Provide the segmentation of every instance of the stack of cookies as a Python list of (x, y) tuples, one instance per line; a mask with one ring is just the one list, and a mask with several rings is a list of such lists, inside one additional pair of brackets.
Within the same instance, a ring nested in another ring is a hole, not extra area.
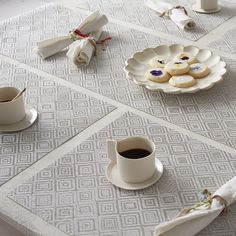
[(166, 58), (156, 57), (152, 59), (149, 63), (152, 69), (148, 70), (145, 74), (145, 77), (149, 80), (159, 83), (163, 83), (169, 81), (169, 84), (175, 87), (181, 88), (185, 88), (193, 86), (197, 83), (197, 79), (200, 79), (205, 77), (210, 73), (210, 69), (204, 64), (199, 62), (194, 56), (186, 52), (176, 55), (174, 59), (170, 61)]

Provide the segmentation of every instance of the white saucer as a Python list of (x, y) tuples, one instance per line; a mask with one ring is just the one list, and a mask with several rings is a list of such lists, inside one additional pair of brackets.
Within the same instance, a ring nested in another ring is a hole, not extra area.
[(195, 5), (192, 6), (192, 9), (197, 12), (200, 13), (205, 13), (206, 14), (219, 12), (222, 8), (222, 7), (218, 5), (219, 6), (215, 9), (209, 10), (205, 10), (197, 7), (196, 3)]
[(163, 166), (161, 162), (157, 159), (155, 160), (156, 170), (153, 176), (149, 179), (144, 182), (138, 183), (130, 183), (126, 182), (121, 179), (118, 171), (117, 168), (116, 162), (110, 162), (106, 169), (105, 173), (106, 177), (110, 183), (111, 182), (114, 185), (120, 188), (130, 190), (134, 190), (143, 189), (150, 186), (156, 182), (160, 179), (163, 173)]
[(26, 105), (25, 109), (26, 111), (26, 115), (24, 119), (16, 123), (12, 124), (4, 125), (0, 125), (0, 132), (14, 132), (18, 131), (23, 130), (31, 126), (36, 120), (38, 115), (37, 110), (30, 106)]

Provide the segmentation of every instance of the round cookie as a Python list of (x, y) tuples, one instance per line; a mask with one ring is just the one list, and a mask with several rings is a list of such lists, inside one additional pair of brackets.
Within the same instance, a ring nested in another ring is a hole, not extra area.
[(191, 55), (192, 54), (185, 52), (181, 52), (183, 53), (180, 53), (175, 56), (175, 60), (182, 60), (186, 62), (190, 65), (197, 62), (197, 60), (195, 56)]
[(154, 68), (164, 68), (167, 62), (167, 59), (163, 57), (158, 56), (153, 58), (152, 58), (149, 63), (150, 66)]
[(209, 68), (204, 64), (200, 63), (195, 63), (191, 65), (190, 66), (189, 75), (193, 76), (194, 78), (199, 79), (204, 77), (208, 75), (210, 72)]
[(166, 64), (165, 69), (169, 74), (174, 75), (182, 75), (188, 72), (190, 68), (188, 63), (184, 61), (180, 60), (176, 60), (172, 61)]
[(192, 76), (188, 75), (183, 75), (179, 76), (175, 76), (171, 77), (170, 81), (169, 79), (169, 84), (175, 87), (182, 88), (187, 88), (192, 86), (196, 84), (196, 81)]
[(170, 75), (166, 72), (165, 72), (163, 68), (154, 68), (156, 69), (152, 69), (148, 70), (145, 74), (145, 77), (149, 80), (154, 81), (152, 82), (157, 82), (162, 83), (168, 81), (170, 79)]

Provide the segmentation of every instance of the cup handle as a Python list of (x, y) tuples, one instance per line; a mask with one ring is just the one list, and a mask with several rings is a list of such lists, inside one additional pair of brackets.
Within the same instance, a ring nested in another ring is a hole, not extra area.
[(117, 142), (114, 140), (107, 140), (107, 149), (108, 157), (112, 162), (116, 162), (116, 146)]

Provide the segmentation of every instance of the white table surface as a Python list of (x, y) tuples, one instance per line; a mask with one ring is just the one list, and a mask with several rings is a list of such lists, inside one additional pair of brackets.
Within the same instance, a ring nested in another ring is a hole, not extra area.
[[(23, 226), (27, 229), (30, 229), (28, 235), (33, 235), (32, 231), (46, 235), (64, 236), (66, 234), (44, 221), (38, 216), (33, 214), (24, 208), (8, 198), (4, 199), (10, 191), (19, 186), (24, 182), (35, 175), (38, 171), (44, 169), (54, 161), (58, 160), (63, 157), (66, 153), (77, 147), (78, 143), (83, 143), (88, 138), (96, 133), (109, 123), (118, 119), (123, 112), (128, 110), (128, 106), (124, 106), (114, 101), (113, 105), (115, 104), (119, 107), (118, 112), (113, 112), (90, 128), (89, 128), (83, 133), (56, 149), (51, 153), (45, 156), (37, 163), (33, 165), (24, 172), (10, 180), (0, 188), (1, 199), (0, 204), (0, 212), (13, 219), (8, 222), (16, 226), (10, 226), (3, 221), (0, 221), (0, 235), (9, 236), (15, 235), (17, 236), (22, 234), (14, 229)], [(150, 118), (153, 122), (162, 123), (177, 131), (194, 139), (202, 142), (207, 145), (211, 145), (216, 148), (231, 155), (236, 155), (236, 151), (235, 146), (227, 143), (226, 144), (189, 130), (161, 120), (150, 114), (140, 111), (136, 111), (134, 107), (131, 110), (143, 117)], [(224, 34), (235, 27), (235, 17), (234, 17), (215, 28), (198, 41), (192, 43), (200, 47), (207, 47), (209, 43), (213, 43), (215, 52), (227, 57), (226, 61), (232, 61), (229, 63), (235, 64), (232, 60), (236, 60), (236, 55), (231, 52), (220, 51), (214, 44), (215, 40), (224, 39)], [(50, 1), (36, 0), (2, 0), (0, 8), (0, 21), (29, 11)], [(55, 2), (60, 2), (66, 6), (75, 8), (84, 7), (77, 1), (73, 0), (67, 1), (62, 0)], [(15, 59), (1, 55), (0, 54), (0, 59), (5, 62), (25, 68), (23, 64), (19, 66), (19, 62)], [(155, 32), (134, 26), (134, 28), (140, 30), (145, 30), (145, 34), (151, 34), (150, 38), (159, 35), (162, 39), (167, 36), (161, 32)], [(72, 88), (75, 87), (73, 81), (64, 81), (60, 80), (61, 83)], [(125, 26), (127, 23), (116, 19), (112, 23), (117, 23), (121, 26)], [(177, 37), (174, 35), (169, 38), (178, 42), (181, 41), (179, 36)], [(222, 183), (231, 176), (223, 175), (220, 183)], [(93, 92), (87, 91), (89, 95), (96, 97), (96, 90)], [(76, 84), (76, 91), (83, 91), (83, 88), (79, 88)], [(235, 6), (236, 4), (234, 0), (227, 0), (227, 2), (231, 2)], [(189, 40), (183, 39), (183, 43), (191, 43)], [(98, 99), (104, 99), (98, 93), (97, 95)], [(33, 69), (26, 66), (27, 71)], [(110, 98), (106, 101), (111, 101)], [(87, 12), (85, 8), (85, 13)], [(233, 47), (234, 45), (229, 45)]]

